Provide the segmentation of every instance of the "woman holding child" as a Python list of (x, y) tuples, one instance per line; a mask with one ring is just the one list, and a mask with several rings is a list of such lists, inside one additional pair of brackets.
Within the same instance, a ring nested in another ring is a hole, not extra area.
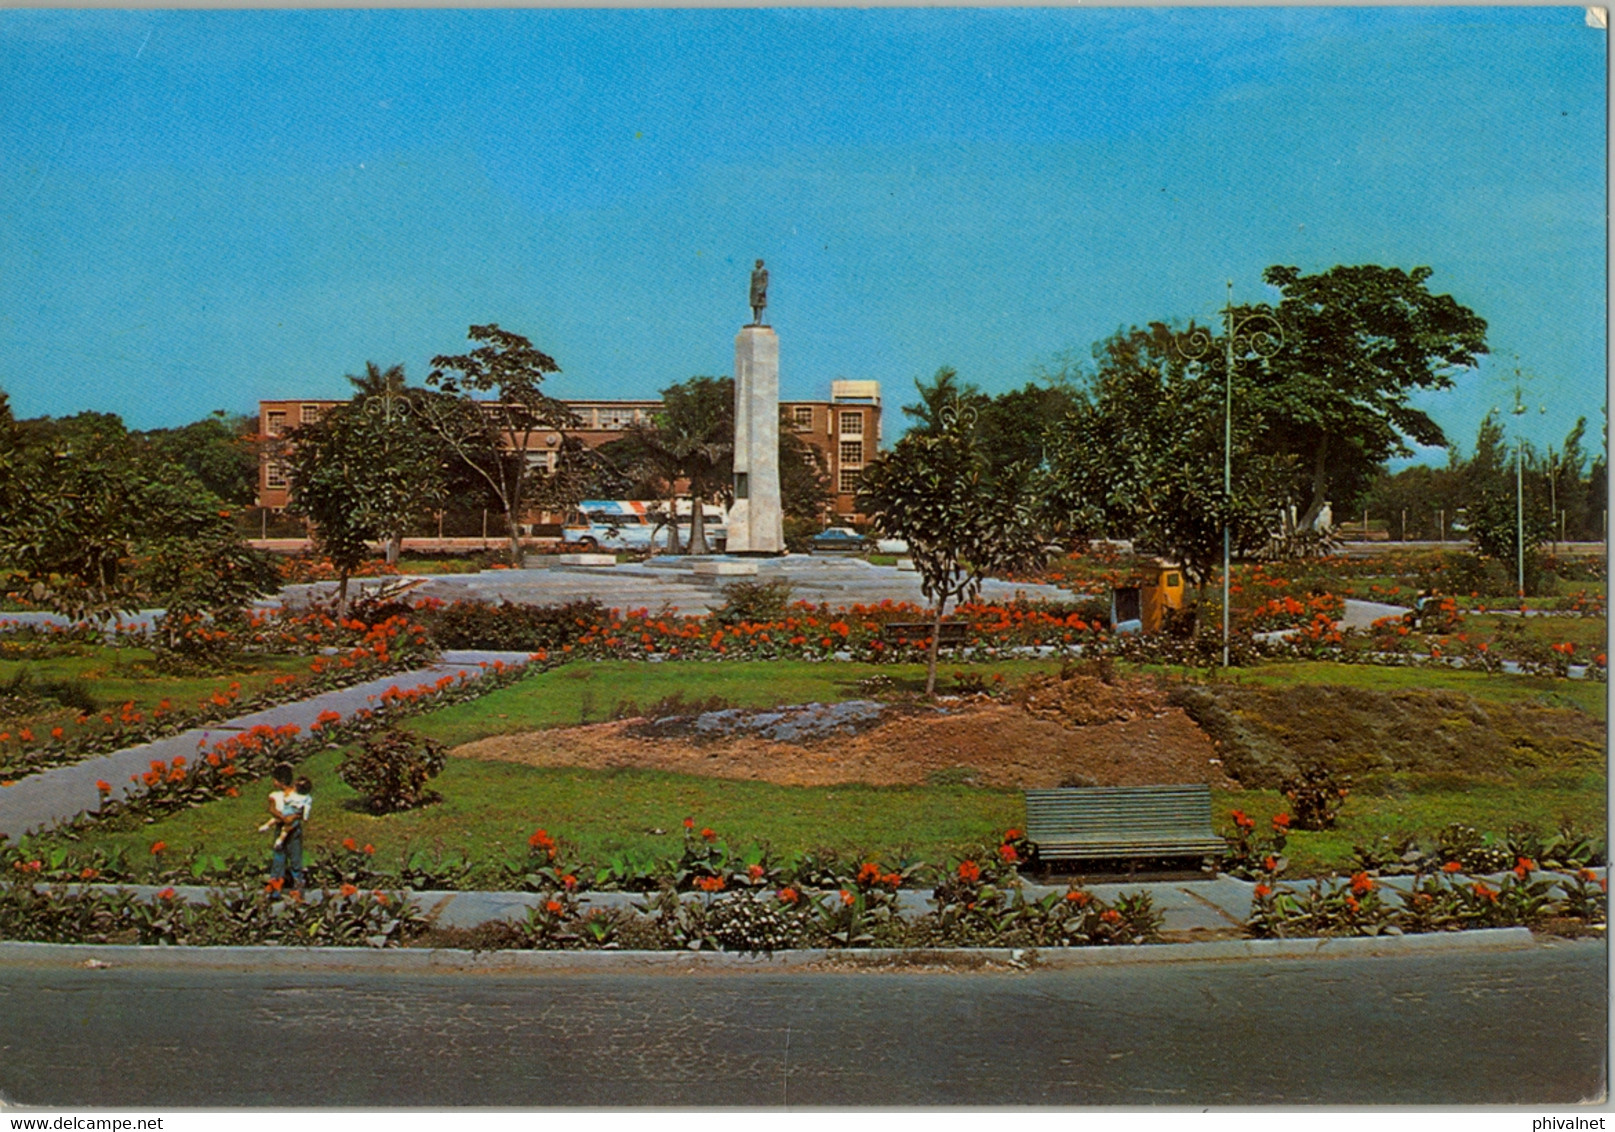
[(269, 820), (259, 827), (261, 831), (276, 830), (270, 873), (271, 879), (285, 881), (289, 872), (290, 888), (295, 891), (302, 890), (304, 879), (303, 856), (303, 827), (308, 818), (312, 804), (312, 781), (306, 776), (294, 778), (295, 770), (292, 764), (281, 762), (272, 770), (272, 777), (276, 788), (268, 797)]

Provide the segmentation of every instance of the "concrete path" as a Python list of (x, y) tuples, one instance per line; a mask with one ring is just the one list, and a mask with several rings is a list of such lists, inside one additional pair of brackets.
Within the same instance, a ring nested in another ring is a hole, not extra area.
[[(475, 574), (417, 576), (422, 583), (410, 596), (429, 596), (445, 601), (468, 600), (548, 605), (594, 599), (609, 608), (658, 610), (665, 605), (687, 614), (701, 614), (725, 605), (724, 587), (737, 581), (789, 581), (795, 600), (843, 606), (893, 600), (925, 605), (917, 573), (892, 566), (875, 566), (862, 559), (789, 555), (775, 559), (729, 559), (722, 556), (660, 556), (645, 562), (602, 567), (560, 565), (552, 556), (532, 555), (528, 559), (531, 569), (486, 571)], [(988, 579), (981, 593), (986, 601), (1032, 600), (1071, 601), (1074, 595), (1060, 587)], [(746, 562), (757, 567), (755, 576), (697, 578), (695, 564), (714, 561)], [(309, 594), (325, 595), (331, 583), (286, 588), (288, 601), (306, 600)]]
[[(1124, 893), (1148, 892), (1163, 918), (1162, 930), (1178, 937), (1209, 937), (1241, 929), (1250, 914), (1253, 883), (1226, 876), (1205, 879), (1127, 882), (1082, 885), (1084, 889), (1109, 902)], [(547, 898), (544, 894), (521, 892), (418, 891), (412, 894), (421, 907), (442, 927), (469, 928), (500, 920), (520, 920)], [(616, 892), (587, 892), (578, 897), (582, 907), (631, 909), (634, 904), (646, 902), (648, 894)], [(918, 916), (931, 910), (932, 890), (906, 888), (897, 894), (905, 916)], [(177, 896), (195, 904), (207, 903), (208, 885), (173, 886)], [(1028, 900), (1036, 900), (1051, 892), (1064, 893), (1067, 886), (1040, 886), (1027, 880), (1022, 889)], [(132, 891), (149, 900), (161, 887), (155, 885), (108, 885)]]
[(130, 785), (130, 775), (144, 773), (154, 759), (169, 763), (176, 755), (194, 759), (200, 741), (213, 742), (258, 725), (281, 726), (294, 723), (305, 731), (325, 711), (339, 712), (345, 720), (361, 709), (374, 708), (374, 700), (395, 684), (402, 690), (431, 685), (443, 675), (457, 676), (462, 672), (478, 677), (485, 666), (497, 660), (508, 665), (526, 663), (527, 653), (484, 651), (447, 651), (436, 665), (382, 678), (184, 732), (178, 735), (30, 775), (0, 790), (0, 833), (12, 839), (99, 808), (100, 795), (95, 782), (105, 780), (118, 795)]

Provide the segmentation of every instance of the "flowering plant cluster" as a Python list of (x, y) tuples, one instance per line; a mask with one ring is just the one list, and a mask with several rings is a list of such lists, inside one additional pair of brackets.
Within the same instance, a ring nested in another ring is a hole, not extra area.
[(0, 726), (0, 778), (12, 778), (163, 738), (225, 718), (247, 714), (422, 665), (436, 653), (426, 629), (412, 618), (396, 616), (372, 625), (354, 619), (340, 624), (320, 614), (281, 617), (264, 614), (255, 617), (259, 643), (249, 651), (298, 652), (330, 650), (311, 657), (307, 672), (281, 674), (256, 694), (245, 695), (239, 679), (222, 684), (192, 707), (165, 699), (146, 710), (129, 701), (115, 708), (80, 712), (76, 717), (46, 726)]
[(404, 894), (361, 890), (354, 886), (297, 893), (283, 892), (276, 886), (209, 890), (205, 903), (191, 903), (170, 886), (145, 899), (131, 891), (88, 885), (45, 885), (10, 880), (0, 884), (0, 938), (59, 943), (232, 946), (273, 944), (287, 946), (395, 946), (424, 931), (425, 923), (418, 906)]
[(1537, 926), (1550, 919), (1575, 921), (1587, 927), (1607, 922), (1607, 880), (1587, 868), (1568, 875), (1538, 873), (1537, 862), (1523, 857), (1499, 879), (1468, 876), (1460, 862), (1452, 860), (1431, 874), (1418, 874), (1395, 887), (1363, 870), (1344, 878), (1315, 881), (1306, 891), (1265, 881), (1256, 884), (1249, 928), (1257, 937), (1365, 936), (1508, 926)]
[(177, 756), (168, 763), (154, 761), (146, 772), (133, 775), (118, 795), (110, 782), (97, 782), (102, 801), (98, 810), (57, 827), (68, 830), (108, 821), (143, 821), (153, 816), (199, 805), (220, 797), (236, 797), (243, 783), (264, 777), (278, 761), (297, 762), (325, 744), (351, 742), (409, 715), (478, 697), (524, 676), (532, 666), (511, 666), (495, 660), (476, 678), (446, 676), (404, 690), (395, 685), (376, 698), (376, 707), (363, 709), (345, 720), (333, 712), (320, 716), (305, 736), (297, 725), (260, 725), (210, 744), (204, 735), (194, 757)]
[(1309, 595), (1305, 600), (1289, 595), (1271, 598), (1247, 611), (1241, 611), (1242, 627), (1251, 632), (1262, 632), (1289, 629), (1301, 629), (1319, 636), (1327, 636), (1344, 614), (1344, 599), (1331, 593)]

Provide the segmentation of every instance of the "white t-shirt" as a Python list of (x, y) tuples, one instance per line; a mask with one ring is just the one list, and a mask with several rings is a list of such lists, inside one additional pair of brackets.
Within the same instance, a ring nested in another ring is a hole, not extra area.
[(296, 817), (302, 822), (307, 822), (312, 806), (312, 797), (292, 790), (277, 790), (270, 793), (269, 798), (283, 817)]

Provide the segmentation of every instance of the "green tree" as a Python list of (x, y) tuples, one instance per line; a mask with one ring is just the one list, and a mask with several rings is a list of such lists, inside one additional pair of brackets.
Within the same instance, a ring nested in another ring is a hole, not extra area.
[[(1235, 553), (1262, 547), (1277, 523), (1288, 461), (1251, 451), (1262, 422), (1248, 411), (1233, 418), (1233, 496), (1224, 493), (1224, 398), (1221, 369), (1209, 370), (1186, 360), (1169, 328), (1157, 322), (1146, 329), (1131, 328), (1094, 347), (1096, 367), (1075, 397), (1076, 405), (1049, 437), (1047, 473), (1040, 479), (1041, 508), (1049, 528), (1066, 537), (1129, 537), (1175, 561), (1200, 593), (1222, 556), (1224, 523), (1228, 524)], [(1236, 370), (1244, 382), (1255, 362)], [(1235, 402), (1244, 386), (1236, 381)]]
[(905, 540), (921, 581), (922, 593), (933, 605), (933, 626), (927, 664), (926, 696), (934, 695), (940, 625), (948, 603), (974, 599), (987, 575), (1041, 562), (1043, 545), (1034, 526), (1028, 498), (1006, 498), (987, 476), (987, 460), (976, 441), (970, 407), (943, 406), (936, 413), (936, 432), (913, 431), (864, 470), (857, 498), (858, 507), (884, 535)]
[(434, 436), (414, 423), (402, 393), (403, 370), (396, 366), (383, 374), (371, 362), (364, 377), (352, 378), (360, 394), (353, 401), (331, 408), (319, 420), (299, 426), (287, 435), (285, 446), (290, 483), (287, 511), (312, 521), (316, 543), (339, 573), (338, 611), (345, 614), (350, 574), (367, 558), (371, 541), (393, 541), (410, 519), (442, 501), (441, 453)]
[(915, 421), (909, 431), (933, 436), (940, 435), (944, 428), (943, 418), (945, 413), (966, 408), (975, 410), (979, 414), (982, 407), (989, 399), (975, 385), (960, 381), (956, 369), (945, 366), (939, 369), (929, 383), (916, 379), (915, 384), (920, 399), (918, 403), (902, 406), (902, 413)]
[[(337, 408), (339, 427), (333, 440), (369, 445), (356, 455), (366, 463), (364, 498), (355, 500), (355, 506), (363, 509), (384, 544), (387, 563), (396, 563), (404, 533), (411, 524), (445, 503), (449, 483), (445, 467), (451, 457), (436, 434), (425, 423), (421, 412), (422, 391), (409, 389), (403, 365), (395, 364), (384, 370), (367, 360), (363, 374), (346, 376), (356, 393), (351, 402)], [(360, 413), (370, 418), (362, 428), (354, 428), (347, 417)]]
[(228, 506), (186, 470), (128, 432), (116, 415), (87, 413), (63, 420), (12, 421), (8, 410), (0, 419), (0, 559), (14, 569), (8, 592), (77, 620), (133, 611), (149, 604), (166, 608), (171, 632), (188, 616), (229, 617), (254, 598), (273, 591), (277, 580), (269, 557), (248, 548), (236, 537)]
[[(586, 480), (583, 469), (560, 462), (553, 473), (535, 468), (529, 452), (536, 434), (557, 433), (557, 449), (567, 429), (576, 426), (576, 418), (563, 403), (541, 392), (545, 375), (560, 372), (558, 364), (524, 337), (491, 324), (470, 326), (468, 338), (485, 344), (464, 355), (438, 355), (426, 382), (441, 395), (420, 398), (421, 419), (442, 441), (454, 459), (480, 478), (505, 514), (511, 565), (521, 563), (521, 522), (526, 508), (541, 502), (546, 510), (568, 510), (575, 506)], [(540, 480), (536, 491), (530, 489), (535, 476)], [(477, 394), (494, 396), (478, 400)]]
[(1283, 327), (1283, 347), (1240, 400), (1242, 410), (1264, 420), (1259, 450), (1268, 455), (1297, 457), (1296, 494), (1306, 501), (1300, 525), (1310, 529), (1325, 501), (1355, 502), (1387, 457), (1411, 454), (1408, 439), (1423, 445), (1445, 445), (1443, 431), (1427, 414), (1410, 404), (1413, 392), (1451, 388), (1455, 374), (1474, 365), (1486, 349), (1486, 321), (1448, 295), (1433, 295), (1425, 285), (1433, 272), (1426, 266), (1409, 271), (1372, 265), (1337, 266), (1319, 274), (1303, 275), (1298, 268), (1274, 265), (1264, 272), (1264, 280), (1283, 294), (1274, 313)]
[(733, 480), (734, 426), (734, 386), (732, 378), (696, 377), (662, 390), (663, 408), (655, 417), (655, 428), (666, 448), (672, 453), (692, 501), (688, 554), (707, 554), (703, 502), (726, 500)]
[(152, 430), (139, 434), (162, 456), (182, 466), (219, 498), (236, 507), (250, 507), (255, 503), (258, 485), (259, 457), (256, 448), (257, 421), (251, 417), (217, 410), (205, 418), (173, 429)]

